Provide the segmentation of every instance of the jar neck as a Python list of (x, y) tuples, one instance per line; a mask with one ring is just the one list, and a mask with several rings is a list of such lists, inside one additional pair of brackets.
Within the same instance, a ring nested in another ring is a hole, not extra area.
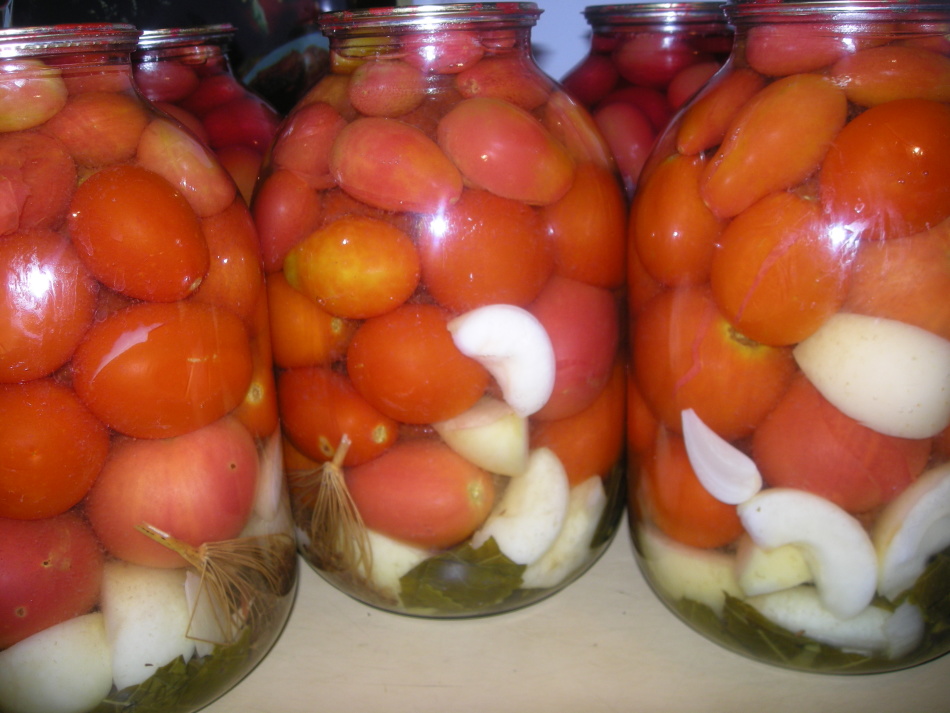
[(222, 24), (189, 28), (171, 28), (143, 31), (132, 59), (137, 63), (171, 60), (194, 66), (198, 65), (219, 66), (218, 71), (231, 71), (227, 52), (236, 34), (236, 28), (229, 24)]
[(590, 6), (584, 9), (584, 17), (595, 33), (602, 33), (620, 31), (641, 32), (645, 31), (658, 32), (681, 33), (685, 31), (701, 32), (722, 31), (727, 28), (726, 19), (719, 2), (700, 2), (646, 3)]
[(0, 60), (16, 58), (54, 58), (58, 66), (101, 64), (129, 64), (140, 33), (134, 26), (126, 24), (78, 24), (41, 27), (0, 29)]
[(910, 2), (883, 0), (824, 0), (797, 2), (760, 2), (756, 0), (732, 0), (724, 9), (726, 16), (739, 32), (754, 26), (770, 24), (819, 24), (849, 32), (877, 31), (878, 23), (901, 23), (910, 29), (915, 24), (950, 23), (950, 5), (944, 2)]

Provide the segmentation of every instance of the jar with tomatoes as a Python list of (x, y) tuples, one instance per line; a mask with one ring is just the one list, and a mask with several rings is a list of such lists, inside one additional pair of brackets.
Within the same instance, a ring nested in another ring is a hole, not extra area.
[(699, 90), (719, 69), (729, 55), (734, 35), (718, 2), (691, 2), (617, 4), (587, 6), (583, 12), (592, 31), (589, 52), (562, 80), (565, 90), (590, 110), (599, 129), (611, 148), (629, 194), (635, 189), (640, 172), (656, 138), (679, 108)]
[(233, 74), (228, 52), (237, 30), (233, 25), (224, 24), (184, 28), (146, 30), (141, 33), (133, 60), (133, 75), (137, 87), (157, 107), (180, 121), (213, 149), (221, 165), (225, 167), (237, 184), (244, 199), (249, 202), (262, 163), (263, 155), (276, 133), (280, 118), (276, 110), (242, 84)]
[(302, 554), (325, 578), (356, 599), (390, 611), (429, 617), (462, 617), (503, 612), (538, 601), (572, 582), (598, 558), (615, 532), (625, 501), (622, 490), (626, 360), (622, 332), (626, 203), (610, 154), (588, 114), (536, 66), (529, 53), (529, 34), (540, 12), (534, 3), (478, 3), (329, 13), (319, 20), (330, 41), (331, 70), (292, 111), (275, 140), (252, 205), (262, 241), (288, 474)]
[(0, 517), (0, 710), (32, 713), (137, 710), (195, 711), (230, 689), (264, 657), (289, 615), (297, 576), (293, 523), (281, 462), (281, 443), (267, 324), (266, 293), (254, 220), (234, 183), (204, 144), (141, 97), (133, 85), (131, 59), (139, 32), (129, 25), (72, 25), (0, 30)]
[(630, 382), (631, 524), (641, 569), (661, 599), (686, 622), (716, 642), (755, 659), (794, 669), (835, 673), (881, 672), (915, 665), (950, 651), (950, 310), (950, 23), (946, 3), (845, 2), (733, 3), (726, 10), (736, 29), (736, 47), (725, 67), (671, 123), (648, 160), (631, 209), (629, 265), (633, 377)]

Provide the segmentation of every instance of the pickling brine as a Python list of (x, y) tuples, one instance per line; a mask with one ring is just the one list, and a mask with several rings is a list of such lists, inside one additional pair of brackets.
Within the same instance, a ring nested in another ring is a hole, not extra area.
[(133, 87), (130, 57), (139, 33), (129, 25), (72, 25), (0, 31), (0, 550), (0, 711), (22, 713), (152, 710), (195, 711), (229, 690), (261, 660), (276, 639), (290, 612), (297, 572), (291, 512), (281, 464), (281, 446), (267, 324), (266, 295), (255, 225), (234, 183), (204, 144), (145, 100)]
[(331, 13), (319, 19), (331, 45), (331, 70), (290, 113), (275, 141), (252, 204), (264, 251), (285, 455), (302, 555), (327, 579), (359, 600), (391, 611), (433, 617), (463, 617), (507, 611), (545, 598), (577, 578), (598, 558), (615, 532), (624, 502), (622, 472), (626, 372), (622, 321), (626, 204), (610, 153), (587, 113), (536, 67), (529, 54), (529, 32), (540, 11), (531, 3), (483, 3)]
[(632, 316), (630, 401), (631, 523), (641, 569), (661, 599), (691, 626), (729, 649), (763, 661), (801, 670), (840, 673), (890, 671), (926, 661), (949, 651), (950, 533), (950, 310), (950, 47), (946, 39), (950, 21), (945, 4), (859, 2), (733, 3), (726, 10), (736, 29), (736, 48), (725, 68), (674, 120), (648, 159), (631, 211), (629, 272)]

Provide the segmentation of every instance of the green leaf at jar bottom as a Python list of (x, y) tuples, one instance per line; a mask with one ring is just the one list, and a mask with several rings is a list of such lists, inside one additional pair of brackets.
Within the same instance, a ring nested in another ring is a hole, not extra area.
[(452, 614), (472, 613), (489, 608), (503, 601), (521, 586), (525, 566), (516, 564), (501, 553), (494, 540), (490, 539), (476, 550), (468, 544), (430, 558), (419, 564), (400, 579), (402, 604), (407, 608), (432, 610)]

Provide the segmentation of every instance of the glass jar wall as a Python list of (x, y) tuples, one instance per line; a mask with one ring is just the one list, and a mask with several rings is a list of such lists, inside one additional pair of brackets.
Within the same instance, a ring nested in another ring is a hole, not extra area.
[(263, 245), (286, 458), (302, 554), (328, 581), (368, 604), (401, 613), (435, 617), (463, 617), (507, 611), (545, 598), (582, 574), (601, 554), (614, 533), (624, 504), (622, 467), (625, 379), (622, 320), (626, 205), (608, 150), (588, 114), (536, 67), (529, 53), (529, 32), (540, 12), (533, 3), (482, 3), (330, 13), (320, 19), (331, 44), (331, 70), (293, 110), (279, 133), (252, 205)]
[(591, 111), (619, 166), (628, 192), (633, 193), (641, 169), (657, 136), (679, 108), (701, 88), (721, 66), (729, 55), (732, 44), (732, 32), (718, 2), (693, 2), (617, 4), (588, 6), (583, 13), (592, 30), (589, 54), (562, 79), (565, 90)]
[(948, 652), (950, 573), (950, 431), (950, 314), (945, 307), (950, 288), (950, 44), (950, 15), (945, 4), (856, 2), (734, 3), (726, 9), (736, 28), (736, 48), (726, 67), (675, 119), (648, 160), (632, 207), (629, 272), (633, 321), (630, 423), (632, 531), (641, 568), (659, 597), (688, 624), (723, 646), (753, 658), (794, 669), (840, 673), (887, 671), (910, 666)]
[(231, 24), (199, 27), (147, 30), (141, 34), (133, 60), (134, 77), (137, 87), (156, 106), (182, 122), (214, 150), (219, 161), (233, 177), (246, 201), (250, 200), (265, 152), (274, 137), (280, 118), (271, 106), (240, 83), (233, 73), (227, 52), (236, 30)]
[(290, 611), (297, 574), (289, 496), (283, 476), (262, 267), (254, 223), (232, 180), (204, 145), (145, 101), (133, 88), (131, 60), (139, 32), (127, 25), (73, 25), (0, 31), (0, 295), (0, 691), (0, 710), (8, 713), (140, 710), (195, 711), (231, 688), (261, 660), (276, 639)]

